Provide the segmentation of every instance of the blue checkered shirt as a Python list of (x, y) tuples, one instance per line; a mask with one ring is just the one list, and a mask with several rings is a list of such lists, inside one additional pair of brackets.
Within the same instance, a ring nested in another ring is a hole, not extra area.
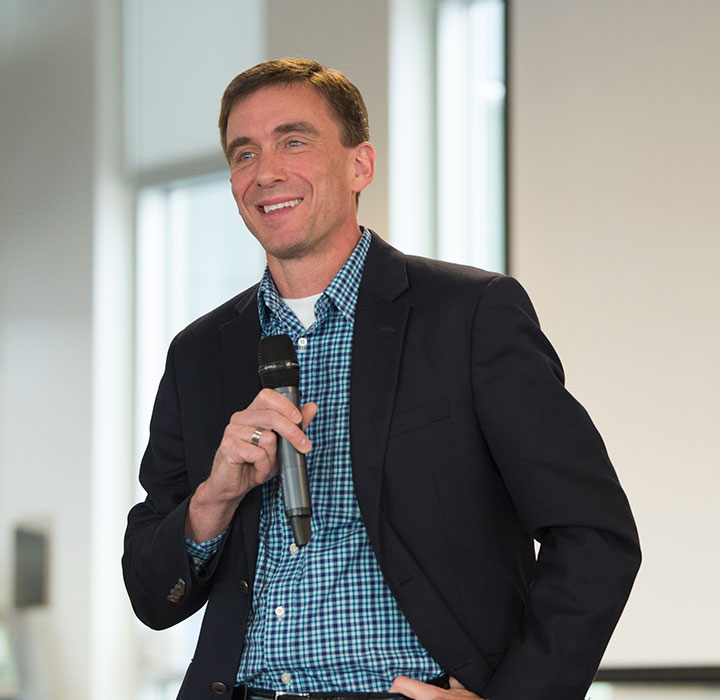
[[(347, 262), (315, 304), (316, 321), (306, 330), (279, 296), (267, 269), (257, 293), (262, 336), (285, 333), (293, 339), (300, 363), (300, 390), (302, 403), (314, 401), (320, 410), (306, 431), (314, 447), (306, 457), (312, 504), (312, 539), (303, 549), (296, 548), (284, 513), (277, 477), (263, 486), (257, 571), (254, 588), (253, 609), (236, 683), (253, 687), (295, 692), (350, 691), (385, 692), (398, 674), (429, 681), (443, 672), (419, 642), (385, 584), (367, 535), (353, 488), (350, 451), (349, 418), (351, 352), (356, 301), (365, 258), (370, 245), (370, 234), (366, 230)], [(217, 548), (217, 539), (211, 543), (188, 544), (190, 554), (204, 559)]]

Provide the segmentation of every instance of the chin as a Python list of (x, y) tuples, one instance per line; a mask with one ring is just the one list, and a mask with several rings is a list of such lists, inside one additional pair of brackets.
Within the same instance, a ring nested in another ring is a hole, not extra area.
[(266, 239), (264, 243), (261, 242), (267, 254), (281, 260), (286, 260), (300, 257), (308, 251), (310, 247), (304, 239), (300, 239), (293, 241), (278, 241), (274, 242)]

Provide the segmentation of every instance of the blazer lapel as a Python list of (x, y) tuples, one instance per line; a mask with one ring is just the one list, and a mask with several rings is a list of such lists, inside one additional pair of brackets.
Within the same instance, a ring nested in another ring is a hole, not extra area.
[(354, 484), (357, 497), (370, 540), (375, 547), (377, 541), (379, 505), (385, 450), (393, 409), (409, 307), (398, 298), (408, 285), (404, 256), (374, 234), (364, 269), (356, 310), (353, 344), (350, 401), (350, 434)]
[[(260, 333), (256, 296), (257, 285), (243, 293), (235, 307), (239, 314), (236, 318), (220, 327), (223, 371), (223, 403), (227, 421), (233, 413), (248, 407), (261, 388), (256, 359)], [(254, 576), (257, 555), (260, 500), (260, 489), (254, 489), (245, 498), (238, 509), (236, 516), (241, 522), (243, 539), (251, 580)]]
[(227, 420), (235, 412), (243, 409), (249, 405), (261, 388), (256, 358), (260, 336), (260, 330), (256, 299), (257, 285), (242, 294), (235, 307), (239, 315), (220, 327), (223, 370), (223, 403)]

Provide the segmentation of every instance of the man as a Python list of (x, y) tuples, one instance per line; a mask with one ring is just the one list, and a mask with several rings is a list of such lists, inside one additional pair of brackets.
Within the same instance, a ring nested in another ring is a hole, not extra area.
[[(262, 63), (232, 80), (223, 97), (220, 120), (221, 141), (230, 165), (232, 192), (244, 222), (267, 252), (267, 269), (262, 282), (195, 322), (174, 339), (159, 389), (140, 477), (149, 496), (130, 512), (123, 565), (127, 588), (138, 617), (153, 628), (167, 628), (208, 604), (195, 654), (178, 697), (272, 698), (278, 692), (349, 698), (406, 696), (420, 700), (484, 697), (493, 700), (577, 700), (584, 696), (629, 593), (640, 559), (634, 521), (602, 442), (585, 411), (564, 389), (562, 370), (523, 290), (511, 277), (403, 255), (357, 223), (357, 197), (373, 178), (374, 159), (362, 97), (346, 77), (310, 61), (292, 59)], [(277, 435), (306, 455), (313, 508), (311, 542), (295, 547), (278, 492)], [(301, 409), (280, 394), (260, 387), (256, 352), (261, 336), (288, 334), (299, 352)], [(535, 561), (533, 539), (542, 545)]]

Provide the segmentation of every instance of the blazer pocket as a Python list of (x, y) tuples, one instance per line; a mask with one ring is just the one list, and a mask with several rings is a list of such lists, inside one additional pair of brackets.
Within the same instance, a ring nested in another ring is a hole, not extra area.
[(393, 418), (390, 431), (390, 436), (401, 434), (445, 419), (450, 416), (450, 404), (449, 400), (445, 398), (428, 403), (398, 412)]

